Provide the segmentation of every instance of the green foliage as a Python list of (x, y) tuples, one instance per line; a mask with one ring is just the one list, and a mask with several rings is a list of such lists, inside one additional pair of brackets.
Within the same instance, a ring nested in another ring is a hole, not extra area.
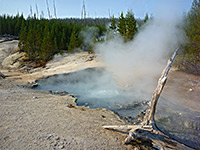
[(192, 7), (187, 17), (187, 24), (188, 22), (186, 29), (186, 33), (189, 38), (189, 39), (191, 43), (195, 43), (199, 45), (200, 45), (200, 1), (198, 0), (194, 0), (192, 6)]
[(130, 11), (128, 11), (126, 17), (126, 40), (131, 40), (135, 37), (134, 36), (136, 33), (137, 32), (136, 21), (134, 17), (134, 14)]
[(192, 73), (196, 74), (200, 74), (200, 0), (194, 0), (192, 4), (191, 10), (189, 12), (186, 17), (185, 22), (185, 31), (187, 35), (188, 39), (188, 43), (187, 43), (183, 46), (183, 50), (181, 54), (178, 56), (176, 64), (179, 69)]
[(80, 46), (78, 40), (78, 32), (77, 34), (76, 28), (73, 28), (72, 35), (71, 33), (70, 41), (68, 49), (70, 52), (74, 52), (74, 49)]
[(0, 35), (6, 34), (18, 36), (21, 29), (22, 23), (25, 19), (24, 20), (23, 13), (20, 17), (18, 13), (15, 17), (3, 15), (4, 16), (0, 16)]
[[(0, 16), (0, 35), (14, 35), (19, 36), (19, 48), (26, 53), (28, 60), (38, 62), (43, 64), (49, 60), (53, 58), (54, 54), (60, 53), (63, 54), (63, 50), (70, 52), (72, 52), (77, 48), (82, 46), (84, 39), (79, 35), (84, 26), (79, 24), (75, 24), (65, 20), (55, 19), (48, 20), (43, 18), (37, 19), (35, 14), (32, 18), (30, 15), (27, 19), (24, 19), (23, 14), (21, 15), (17, 14), (15, 17), (11, 16), (5, 16), (7, 15)], [(96, 36), (102, 36), (106, 30), (105, 26), (100, 24), (101, 18), (100, 20), (96, 20), (95, 28), (98, 28), (98, 34), (95, 35), (95, 42), (98, 37)], [(90, 23), (95, 23), (95, 19), (91, 20), (89, 19)], [(92, 49), (93, 45), (87, 45)], [(75, 21), (77, 19), (69, 19)]]
[(123, 12), (122, 12), (119, 18), (119, 22), (117, 26), (118, 26), (118, 29), (117, 29), (120, 34), (121, 34), (124, 38), (126, 34), (126, 19), (124, 17)]
[(149, 18), (148, 14), (146, 14), (144, 19), (144, 23), (146, 23), (149, 19)]
[(117, 27), (116, 25), (116, 21), (114, 17), (114, 14), (111, 21), (110, 29), (115, 31)]
[(126, 17), (124, 17), (123, 11), (120, 15), (118, 24), (116, 26), (116, 18), (115, 20), (114, 15), (111, 21), (110, 29), (108, 31), (107, 36), (107, 40), (112, 39), (115, 35), (116, 28), (117, 30), (122, 37), (123, 37), (125, 42), (128, 41), (133, 40), (134, 36), (137, 32), (138, 28), (137, 30), (137, 23), (135, 17), (134, 19), (134, 15), (132, 11), (128, 11), (126, 15)]

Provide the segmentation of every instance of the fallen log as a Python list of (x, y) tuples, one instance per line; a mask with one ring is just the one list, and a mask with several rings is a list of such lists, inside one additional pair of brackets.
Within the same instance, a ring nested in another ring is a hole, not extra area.
[(19, 38), (17, 37), (9, 37), (11, 38), (7, 38), (1, 41), (0, 42), (1, 43), (2, 43), (15, 40), (19, 40)]
[(150, 108), (147, 109), (144, 117), (142, 121), (137, 125), (121, 125), (107, 126), (103, 126), (104, 129), (123, 130), (129, 131), (129, 134), (127, 138), (125, 139), (124, 144), (128, 144), (133, 140), (139, 138), (139, 139), (143, 139), (144, 141), (148, 139), (148, 140), (152, 141), (152, 144), (156, 147), (160, 149), (170, 148), (173, 149), (173, 148), (177, 149), (190, 149), (190, 148), (174, 140), (160, 131), (156, 125), (154, 115), (155, 117), (155, 113), (158, 100), (163, 89), (167, 80), (167, 76), (170, 69), (173, 63), (176, 56), (177, 52), (179, 49), (178, 47), (174, 52), (172, 56), (168, 61), (166, 66), (163, 70), (161, 76), (158, 81), (158, 84), (153, 94), (150, 104)]

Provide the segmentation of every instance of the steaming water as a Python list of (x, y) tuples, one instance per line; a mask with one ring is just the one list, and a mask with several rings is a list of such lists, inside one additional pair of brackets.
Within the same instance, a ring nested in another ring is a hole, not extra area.
[[(35, 89), (43, 90), (60, 91), (66, 91), (71, 94), (78, 98), (77, 105), (82, 106), (88, 106), (91, 108), (106, 108), (112, 110), (116, 112), (120, 115), (126, 117), (124, 116), (129, 116), (133, 117), (133, 116), (138, 114), (143, 108), (144, 110), (146, 106), (138, 104), (136, 108), (136, 103), (140, 103), (144, 99), (136, 97), (138, 96), (136, 89), (125, 89), (127, 90), (120, 89), (116, 82), (113, 78), (112, 73), (108, 72), (103, 69), (91, 68), (68, 74), (53, 76), (46, 79), (42, 79), (38, 81), (39, 86)], [(131, 106), (134, 105), (134, 108)]]
[[(129, 121), (133, 121), (139, 113), (147, 107), (140, 102), (147, 100), (145, 97), (140, 97), (138, 93), (137, 89), (131, 88), (125, 90), (120, 88), (114, 79), (112, 73), (100, 68), (91, 68), (68, 74), (54, 76), (44, 79), (40, 79), (38, 82), (39, 86), (35, 89), (43, 90), (62, 91), (66, 91), (71, 94), (78, 98), (77, 104), (80, 106), (88, 106), (91, 108), (106, 108), (114, 111), (124, 118), (128, 119)], [(157, 109), (156, 120), (158, 127), (167, 133), (173, 135), (175, 139), (176, 139), (188, 145), (197, 149), (200, 149), (200, 114), (196, 112), (193, 112), (188, 109), (177, 106), (169, 101), (165, 100), (161, 97)], [(143, 93), (147, 97), (151, 97), (151, 94)], [(122, 104), (121, 106), (115, 104), (117, 103)]]

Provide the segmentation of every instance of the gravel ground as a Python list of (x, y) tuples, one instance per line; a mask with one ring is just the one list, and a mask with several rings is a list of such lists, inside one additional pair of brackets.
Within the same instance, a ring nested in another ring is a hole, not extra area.
[(46, 92), (37, 91), (30, 89), (24, 88), (18, 85), (14, 84), (9, 80), (0, 80), (0, 149), (18, 149), (22, 150), (29, 149), (96, 149), (130, 149), (133, 147), (123, 145), (122, 142), (126, 135), (115, 132), (102, 129), (102, 125), (125, 124), (114, 113), (104, 110), (93, 110), (88, 108), (78, 107), (75, 106), (75, 98), (68, 95), (64, 96), (60, 96), (52, 95)]

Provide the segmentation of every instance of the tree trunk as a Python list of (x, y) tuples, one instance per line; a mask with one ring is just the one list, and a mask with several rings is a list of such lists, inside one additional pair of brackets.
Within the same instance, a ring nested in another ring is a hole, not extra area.
[(158, 81), (158, 84), (153, 94), (150, 107), (149, 113), (147, 113), (144, 121), (146, 125), (151, 125), (155, 124), (155, 120), (154, 119), (157, 103), (161, 93), (164, 87), (167, 80), (167, 76), (169, 71), (176, 56), (177, 52), (179, 48), (177, 48), (170, 59), (169, 59), (167, 64), (163, 71), (162, 72), (161, 76)]

